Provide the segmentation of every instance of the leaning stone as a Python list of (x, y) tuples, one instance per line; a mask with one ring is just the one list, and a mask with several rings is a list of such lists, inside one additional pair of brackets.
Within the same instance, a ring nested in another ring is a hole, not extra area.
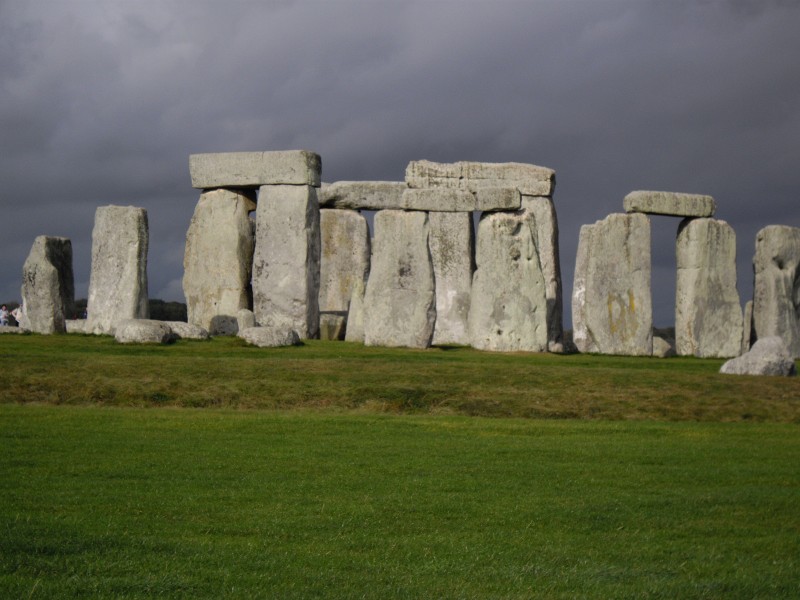
[(473, 162), (439, 163), (422, 160), (410, 162), (406, 170), (405, 182), (412, 188), (424, 188), (439, 187), (465, 189), (474, 192), (482, 188), (502, 188), (515, 187), (523, 194), (538, 196), (551, 196), (555, 182), (555, 172), (551, 169), (534, 165), (519, 163), (489, 163)]
[(754, 267), (753, 335), (755, 339), (774, 336), (782, 337), (794, 357), (800, 358), (800, 228), (784, 226), (767, 226), (757, 233)]
[(402, 194), (408, 187), (404, 182), (382, 181), (340, 181), (330, 184), (323, 184), (318, 193), (320, 207), (357, 210), (389, 210), (402, 208)]
[(752, 375), (796, 376), (796, 366), (792, 355), (788, 347), (780, 337), (773, 336), (759, 339), (748, 352), (737, 358), (729, 360), (721, 367), (720, 372), (725, 374)]
[(429, 226), (427, 212), (380, 211), (375, 215), (372, 263), (364, 301), (364, 318), (365, 344), (369, 346), (399, 346), (426, 348), (430, 346), (436, 317), (435, 302), (434, 275), (428, 243)]
[(66, 332), (66, 318), (73, 312), (74, 300), (74, 283), (72, 263), (72, 248), (70, 239), (59, 237), (37, 236), (23, 267), (22, 304), (22, 327), (38, 333), (49, 334)]
[(737, 287), (736, 258), (736, 237), (733, 228), (724, 221), (707, 218), (685, 219), (679, 227), (676, 245), (677, 268), (676, 289), (676, 350), (679, 355), (709, 358), (731, 357), (740, 355), (742, 335), (742, 311)]
[(626, 196), (623, 201), (624, 209), (627, 213), (643, 213), (683, 217), (712, 217), (715, 211), (715, 202), (712, 196), (657, 191), (633, 191)]
[(546, 351), (548, 342), (546, 284), (537, 245), (535, 214), (530, 209), (511, 213), (485, 213), (479, 221), (476, 246), (476, 268), (473, 279), (469, 317), (470, 344), (475, 348), (496, 351)]
[(353, 210), (324, 209), (320, 211), (320, 226), (321, 240), (319, 305), (320, 311), (348, 311), (353, 290), (357, 283), (366, 281), (369, 272), (370, 260), (370, 242), (368, 225), (365, 217)]
[(87, 331), (96, 334), (112, 334), (117, 321), (125, 319), (146, 319), (149, 315), (147, 277), (148, 224), (146, 211), (142, 208), (115, 206), (97, 207), (92, 238), (92, 260), (87, 308), (88, 316)]
[(319, 321), (320, 242), (320, 216), (315, 188), (308, 186), (271, 185), (261, 187), (258, 200), (256, 239), (252, 278), (254, 313), (260, 325), (281, 330), (294, 329), (302, 339), (318, 337)]
[(650, 220), (644, 214), (612, 214), (605, 219), (581, 228), (575, 269), (572, 305), (574, 342), (580, 352), (624, 355), (649, 356), (653, 353), (650, 242)]
[(243, 330), (239, 332), (239, 336), (249, 344), (261, 347), (279, 347), (297, 345), (301, 345), (300, 337), (294, 330), (282, 328), (266, 327), (251, 327)]
[(179, 321), (166, 321), (165, 324), (169, 326), (174, 334), (179, 339), (207, 340), (210, 338), (210, 334), (206, 329), (196, 325)]
[(256, 209), (255, 193), (223, 189), (202, 192), (186, 236), (184, 259), (183, 291), (186, 298), (188, 321), (207, 330), (213, 335), (227, 335), (237, 333), (236, 318), (238, 310), (249, 307), (251, 300), (251, 269), (255, 240), (250, 212)]
[(472, 217), (470, 213), (457, 213), (431, 212), (429, 216), (429, 245), (434, 273), (436, 297), (436, 320), (432, 343), (436, 345), (452, 344), (469, 345), (469, 313), (474, 262), (474, 235)]
[(753, 301), (749, 300), (745, 305), (743, 317), (743, 331), (740, 354), (746, 353), (751, 347), (753, 342), (752, 338), (753, 328)]
[(167, 323), (160, 321), (145, 319), (124, 319), (116, 322), (115, 327), (115, 340), (120, 343), (130, 344), (149, 343), (165, 344), (175, 340), (175, 335), (170, 327)]
[(255, 315), (252, 310), (246, 309), (240, 309), (237, 313), (237, 332), (240, 333), (244, 330), (249, 328), (256, 327), (257, 323)]
[(346, 311), (339, 311), (335, 312), (329, 311), (320, 311), (320, 340), (339, 341), (344, 340), (347, 323), (347, 315)]
[(86, 327), (87, 323), (86, 319), (76, 319), (72, 320), (66, 320), (66, 332), (69, 333), (82, 334), (89, 333)]
[(365, 282), (361, 281), (357, 281), (353, 288), (349, 305), (345, 335), (345, 341), (364, 343), (365, 339), (364, 328), (364, 298), (366, 286)]
[(290, 151), (242, 152), (194, 154), (190, 155), (190, 170), (192, 187), (200, 189), (221, 188), (257, 188), (263, 185), (306, 185), (320, 187), (321, 161), (318, 154), (303, 150)]

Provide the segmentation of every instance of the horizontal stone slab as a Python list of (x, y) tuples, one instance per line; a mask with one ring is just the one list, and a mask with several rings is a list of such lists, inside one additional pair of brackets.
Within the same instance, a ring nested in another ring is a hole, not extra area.
[(516, 187), (522, 194), (537, 196), (552, 196), (555, 184), (555, 172), (549, 168), (523, 163), (488, 163), (464, 161), (452, 163), (438, 163), (425, 160), (409, 162), (406, 171), (405, 180), (410, 188), (436, 188), (440, 187), (462, 189), (474, 192), (482, 188), (501, 188)]
[(626, 213), (642, 213), (681, 217), (709, 217), (713, 216), (716, 206), (712, 196), (658, 191), (634, 191), (625, 196), (623, 203)]
[(450, 188), (407, 189), (403, 194), (400, 209), (434, 212), (462, 212), (508, 210), (518, 210), (521, 205), (521, 197), (519, 191), (513, 187), (507, 188), (487, 188), (481, 189), (474, 193), (467, 190)]
[(401, 207), (403, 192), (409, 187), (403, 182), (381, 181), (341, 181), (330, 184), (323, 184), (318, 193), (319, 204), (321, 208), (332, 208), (362, 210), (374, 210), (397, 209)]
[(321, 160), (318, 154), (303, 150), (286, 151), (243, 152), (190, 154), (190, 170), (192, 187), (202, 189), (229, 187), (254, 188), (263, 185), (307, 185), (319, 187), (321, 182)]

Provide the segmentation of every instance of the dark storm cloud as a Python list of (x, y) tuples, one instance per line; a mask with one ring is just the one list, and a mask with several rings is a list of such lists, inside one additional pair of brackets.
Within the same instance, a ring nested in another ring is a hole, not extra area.
[[(198, 194), (189, 187), (188, 154), (195, 152), (305, 148), (321, 153), (324, 179), (402, 179), (407, 161), (417, 159), (533, 162), (555, 168), (567, 312), (579, 227), (622, 209), (622, 197), (632, 189), (661, 189), (712, 194), (718, 201), (718, 216), (737, 228), (742, 299), (749, 295), (755, 231), (772, 222), (800, 226), (796, 197), (800, 186), (800, 79), (796, 74), (800, 13), (793, 2), (731, 1), (423, 1), (373, 2), (73, 1), (6, 0), (0, 3), (0, 199), (3, 214), (0, 295), (5, 302), (18, 296), (21, 265), (36, 234), (65, 235), (73, 240), (78, 293), (86, 293), (93, 213), (99, 204), (134, 204), (148, 209), (151, 231), (150, 296), (179, 300), (183, 238)], [(671, 322), (676, 219), (653, 219), (654, 301), (659, 324)]]

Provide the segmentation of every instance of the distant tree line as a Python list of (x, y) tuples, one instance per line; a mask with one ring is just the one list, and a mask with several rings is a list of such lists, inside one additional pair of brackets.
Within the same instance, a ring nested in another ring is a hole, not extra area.
[[(187, 308), (185, 303), (173, 301), (168, 302), (158, 299), (150, 299), (149, 303), (150, 319), (166, 321), (187, 321)], [(75, 319), (86, 318), (87, 299), (83, 298), (75, 301), (72, 313), (67, 318)], [(6, 302), (5, 304), (10, 312), (19, 306), (19, 302)]]

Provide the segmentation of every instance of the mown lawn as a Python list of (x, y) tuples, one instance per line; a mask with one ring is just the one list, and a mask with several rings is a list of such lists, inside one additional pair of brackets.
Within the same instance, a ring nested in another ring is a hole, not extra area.
[(800, 596), (800, 439), (797, 425), (768, 423), (679, 423), (501, 419), (289, 411), (51, 406), (2, 404), (0, 414), (0, 596), (6, 598), (138, 598), (161, 597), (214, 598), (787, 598)]

